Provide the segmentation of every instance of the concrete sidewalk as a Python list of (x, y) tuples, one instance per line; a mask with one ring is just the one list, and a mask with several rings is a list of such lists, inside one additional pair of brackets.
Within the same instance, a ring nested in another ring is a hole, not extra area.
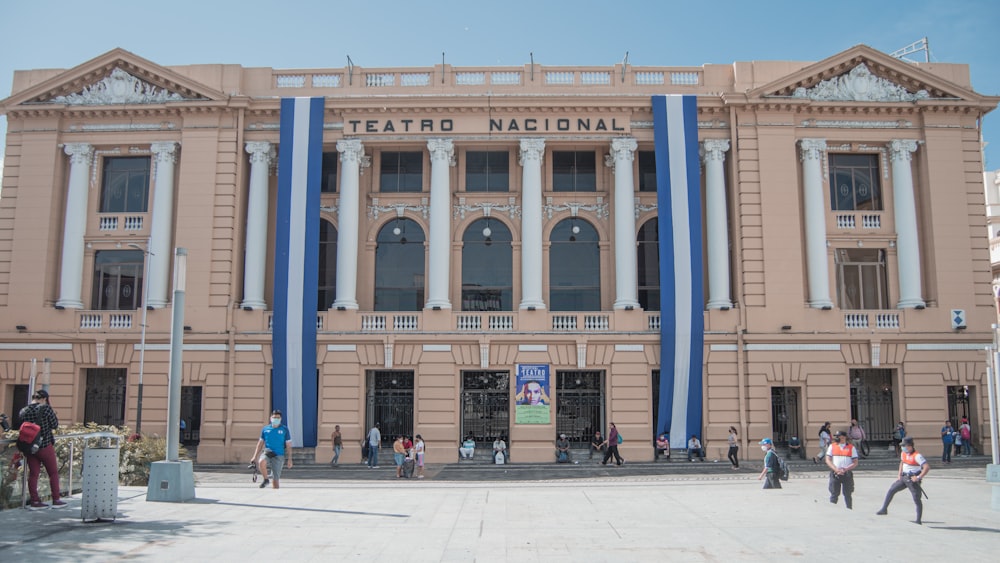
[(781, 491), (762, 491), (755, 472), (699, 474), (597, 476), (554, 480), (445, 481), (436, 479), (379, 481), (344, 479), (299, 479), (289, 471), (279, 490), (257, 488), (243, 472), (196, 472), (198, 499), (185, 503), (146, 503), (145, 488), (121, 487), (116, 522), (81, 523), (79, 498), (72, 498), (67, 509), (38, 511), (10, 510), (0, 512), (0, 560), (105, 560), (114, 559), (216, 561), (276, 560), (457, 561), (768, 561), (829, 559), (833, 549), (838, 559), (930, 561), (960, 558), (975, 561), (993, 560), (1000, 541), (1000, 514), (989, 509), (991, 489), (985, 482), (984, 466), (934, 468), (927, 481), (923, 527), (911, 523), (915, 509), (907, 492), (898, 494), (887, 517), (874, 515), (896, 471), (878, 470), (858, 473), (854, 511), (828, 503), (825, 473), (797, 472)]

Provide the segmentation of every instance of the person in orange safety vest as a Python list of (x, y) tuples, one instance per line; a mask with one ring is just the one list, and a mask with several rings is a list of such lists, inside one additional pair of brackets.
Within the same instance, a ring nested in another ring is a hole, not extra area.
[(902, 451), (897, 480), (891, 485), (887, 493), (882, 508), (875, 514), (880, 515), (887, 515), (887, 509), (894, 495), (905, 488), (909, 490), (916, 506), (916, 519), (913, 523), (922, 524), (922, 481), (930, 469), (926, 459), (915, 448), (913, 438), (905, 436), (901, 443)]
[(848, 442), (848, 434), (844, 431), (837, 431), (836, 440), (827, 449), (825, 460), (826, 465), (830, 468), (829, 481), (830, 502), (836, 504), (842, 492), (845, 504), (848, 509), (852, 509), (852, 497), (855, 487), (853, 475), (853, 469), (857, 467), (859, 460), (857, 448)]

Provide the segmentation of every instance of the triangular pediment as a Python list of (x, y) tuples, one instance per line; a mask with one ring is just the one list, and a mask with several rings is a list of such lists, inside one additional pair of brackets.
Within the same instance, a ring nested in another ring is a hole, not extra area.
[(122, 49), (116, 49), (78, 66), (60, 73), (3, 101), (0, 106), (9, 109), (15, 106), (29, 104), (49, 104), (93, 106), (132, 104), (159, 104), (171, 102), (223, 100), (227, 97), (220, 92), (183, 76), (178, 73)]
[(979, 101), (983, 98), (969, 89), (953, 83), (929, 72), (912, 63), (895, 58), (864, 45), (858, 45), (827, 59), (805, 67), (793, 74), (755, 89), (749, 94), (753, 97), (777, 97), (830, 102), (910, 102), (933, 99)]

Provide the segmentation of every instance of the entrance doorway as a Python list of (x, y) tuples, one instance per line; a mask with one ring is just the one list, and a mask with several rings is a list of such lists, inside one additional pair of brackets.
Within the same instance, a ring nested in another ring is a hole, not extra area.
[(380, 425), (382, 446), (390, 446), (398, 435), (413, 436), (414, 400), (414, 372), (406, 370), (371, 370), (367, 372), (366, 413), (366, 423), (369, 430), (377, 421)]
[(775, 445), (781, 447), (787, 447), (790, 438), (797, 437), (801, 440), (803, 436), (800, 415), (800, 391), (798, 387), (771, 387), (772, 424), (772, 439)]
[(462, 416), (461, 439), (471, 435), (477, 443), (477, 448), (483, 448), (487, 451), (491, 451), (493, 439), (504, 437), (505, 441), (509, 441), (510, 405), (510, 378), (509, 371), (462, 371)]
[(84, 416), (84, 422), (93, 422), (99, 425), (105, 425), (124, 426), (127, 369), (121, 368), (87, 368), (86, 373), (86, 382)]
[(969, 419), (971, 425), (972, 418), (971, 397), (974, 397), (974, 393), (975, 387), (965, 386), (950, 386), (947, 388), (948, 398), (948, 417), (956, 427), (961, 424), (962, 417)]
[(565, 433), (573, 449), (588, 449), (591, 439), (596, 431), (606, 432), (604, 416), (605, 409), (604, 374), (603, 370), (568, 370), (556, 372), (556, 435)]
[(851, 369), (850, 376), (851, 417), (858, 420), (859, 425), (864, 429), (868, 442), (874, 445), (888, 445), (891, 441), (895, 423), (892, 378), (894, 369)]
[(26, 406), (29, 402), (28, 392), (30, 387), (26, 384), (17, 384), (12, 386), (12, 391), (10, 395), (12, 400), (9, 405), (10, 409), (6, 412), (10, 412), (9, 421), (12, 429), (19, 429), (22, 422), (20, 415), (20, 410)]
[(180, 416), (182, 423), (181, 439), (181, 444), (188, 446), (196, 446), (200, 441), (200, 428), (202, 408), (202, 386), (182, 386), (181, 391), (181, 407)]

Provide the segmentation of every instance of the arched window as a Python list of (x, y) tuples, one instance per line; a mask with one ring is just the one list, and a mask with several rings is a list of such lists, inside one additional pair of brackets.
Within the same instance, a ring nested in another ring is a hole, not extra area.
[(570, 218), (559, 222), (553, 229), (550, 236), (549, 269), (549, 306), (551, 311), (601, 311), (600, 264), (599, 238), (597, 232), (590, 223), (578, 218)]
[(641, 307), (647, 311), (660, 311), (659, 254), (658, 233), (658, 218), (653, 218), (642, 225), (639, 230), (637, 240), (638, 245), (637, 264), (637, 274), (638, 300)]
[(511, 311), (513, 302), (512, 235), (505, 223), (495, 219), (485, 218), (473, 222), (465, 232), (463, 238), (462, 261), (462, 298), (461, 311)]
[(423, 231), (417, 223), (407, 218), (398, 218), (385, 224), (378, 233), (375, 257), (375, 282), (374, 311), (420, 311), (424, 306), (424, 279), (425, 239)]
[(317, 311), (326, 311), (331, 307), (335, 299), (336, 289), (337, 230), (331, 223), (325, 220), (321, 220), (319, 234), (318, 290)]

